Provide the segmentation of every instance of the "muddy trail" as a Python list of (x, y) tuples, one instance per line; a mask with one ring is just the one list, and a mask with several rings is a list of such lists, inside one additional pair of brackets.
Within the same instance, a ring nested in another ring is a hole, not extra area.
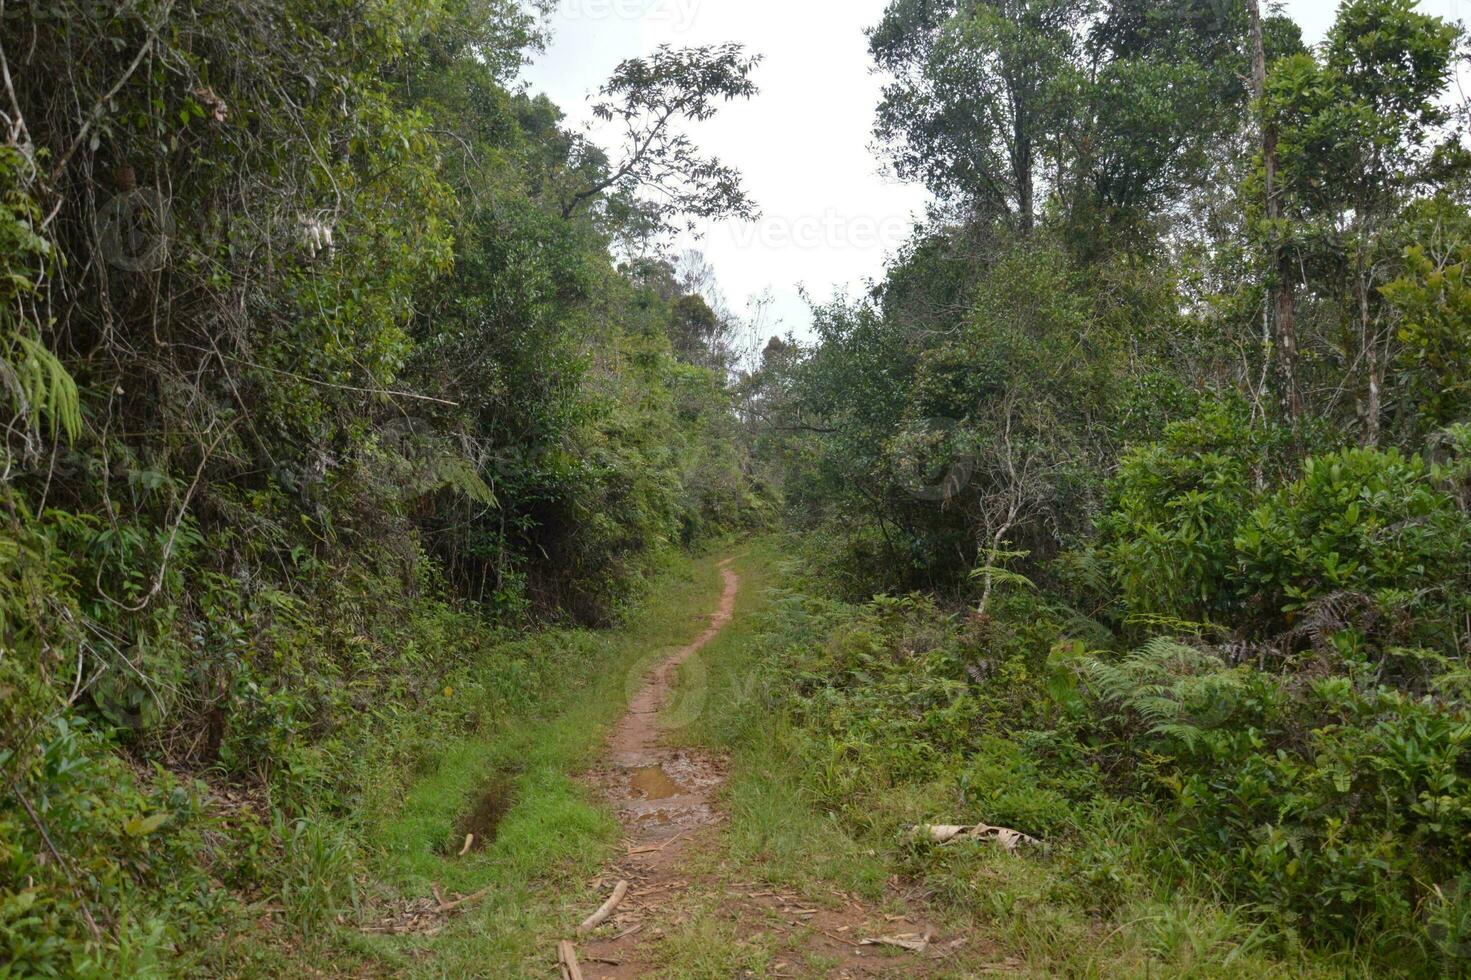
[(962, 939), (946, 941), (928, 926), (906, 915), (886, 915), (851, 895), (835, 895), (830, 902), (814, 903), (754, 881), (736, 880), (709, 870), (709, 863), (692, 859), (719, 844), (720, 792), (728, 772), (728, 761), (715, 755), (667, 745), (668, 728), (660, 719), (675, 697), (679, 668), (709, 644), (732, 619), (741, 582), (728, 559), (720, 564), (725, 589), (706, 629), (694, 641), (659, 662), (643, 676), (626, 713), (611, 732), (602, 764), (587, 776), (623, 824), (624, 854), (592, 884), (589, 907), (615, 905), (604, 920), (559, 949), (563, 976), (621, 980), (660, 975), (660, 943), (691, 920), (695, 906), (714, 903), (740, 935), (780, 951), (770, 976), (911, 977), (931, 975), (965, 943)]

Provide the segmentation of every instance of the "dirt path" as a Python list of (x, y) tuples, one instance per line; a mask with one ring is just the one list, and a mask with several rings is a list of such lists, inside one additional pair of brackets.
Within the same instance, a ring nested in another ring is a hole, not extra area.
[(677, 862), (693, 831), (716, 822), (711, 796), (725, 778), (723, 761), (661, 746), (659, 714), (669, 700), (679, 668), (718, 635), (732, 617), (740, 582), (728, 559), (720, 564), (725, 589), (706, 629), (694, 641), (658, 664), (647, 677), (609, 738), (607, 760), (596, 778), (606, 799), (614, 806), (625, 828), (633, 866), (645, 870), (667, 867)]
[[(715, 905), (740, 934), (778, 951), (773, 976), (912, 977), (931, 975), (937, 962), (962, 944), (941, 942), (932, 930), (906, 916), (885, 915), (849, 895), (817, 906), (755, 882), (724, 881), (690, 868), (693, 852), (709, 847), (722, 817), (715, 798), (727, 775), (725, 759), (666, 746), (659, 716), (670, 702), (679, 668), (717, 636), (733, 615), (740, 582), (729, 560), (719, 563), (725, 585), (721, 599), (703, 634), (650, 670), (610, 737), (605, 762), (589, 776), (618, 815), (624, 829), (626, 853), (593, 884), (598, 904), (621, 879), (629, 884), (627, 896), (607, 923), (577, 944), (583, 975), (591, 980), (632, 980), (657, 974), (660, 941), (689, 920), (695, 907)], [(874, 937), (896, 937), (902, 942), (924, 942), (921, 952), (863, 942)]]

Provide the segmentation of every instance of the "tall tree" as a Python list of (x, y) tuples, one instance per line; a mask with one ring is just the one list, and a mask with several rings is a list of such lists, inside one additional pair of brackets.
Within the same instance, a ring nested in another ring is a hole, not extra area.
[[(1294, 274), (1290, 256), (1286, 248), (1279, 242), (1272, 246), (1273, 282), (1269, 290), (1276, 347), (1276, 363), (1283, 414), (1295, 429), (1301, 420), (1302, 404), (1297, 370), (1298, 350), (1296, 326)], [(1259, 0), (1248, 0), (1251, 37), (1253, 95), (1260, 114), (1265, 194), (1265, 210), (1269, 237), (1277, 239), (1281, 228), (1282, 203), (1278, 193), (1278, 123), (1266, 110), (1267, 67), (1263, 25)]]
[(739, 171), (701, 152), (680, 125), (710, 119), (724, 102), (752, 97), (758, 90), (751, 76), (761, 58), (746, 53), (739, 43), (676, 50), (662, 45), (650, 57), (622, 61), (600, 91), (604, 99), (591, 107), (598, 118), (621, 128), (621, 155), (610, 164), (601, 150), (584, 138), (577, 139), (573, 155), (574, 170), (585, 172), (590, 164), (596, 176), (568, 192), (562, 204), (563, 218), (569, 218), (585, 205), (605, 197), (620, 198), (625, 207), (634, 203), (655, 228), (666, 227), (670, 221), (757, 216), (756, 206), (743, 189)]
[(1451, 81), (1463, 31), (1458, 26), (1419, 12), (1411, 0), (1348, 0), (1324, 45), (1322, 61), (1307, 55), (1282, 60), (1266, 84), (1267, 124), (1281, 136), (1277, 192), (1281, 205), (1270, 216), (1281, 233), (1290, 221), (1309, 229), (1342, 257), (1347, 266), (1325, 289), (1343, 295), (1346, 316), (1341, 347), (1357, 393), (1361, 437), (1367, 445), (1379, 444), (1385, 407), (1385, 374), (1393, 338), (1378, 290), (1404, 247), (1387, 234), (1398, 211), (1454, 170), (1466, 168), (1461, 129), (1440, 99)]
[[(1069, 145), (1072, 186), (1063, 188), (1069, 221), (1068, 235), (1085, 246), (1106, 234), (1115, 246), (1146, 252), (1160, 245), (1157, 219), (1179, 213), (1180, 199), (1212, 185), (1223, 160), (1238, 158), (1249, 87), (1250, 49), (1246, 43), (1248, 18), (1245, 5), (1207, 0), (1108, 0), (1089, 24), (1084, 45), (1084, 87), (1071, 97), (1073, 125)], [(1302, 48), (1294, 25), (1282, 18), (1268, 17), (1263, 25), (1267, 56)]]
[(870, 49), (879, 69), (891, 76), (879, 105), (875, 135), (889, 146), (895, 170), (901, 178), (921, 181), (940, 198), (970, 207), (977, 215), (1008, 216), (1024, 234), (1035, 226), (1039, 155), (1058, 137), (1061, 120), (1054, 97), (1075, 69), (1076, 29), (1087, 5), (1081, 0), (893, 0), (880, 24), (869, 32)]

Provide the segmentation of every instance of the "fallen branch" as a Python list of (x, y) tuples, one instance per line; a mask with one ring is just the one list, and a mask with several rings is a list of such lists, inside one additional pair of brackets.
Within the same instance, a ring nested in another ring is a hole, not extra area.
[(938, 844), (944, 845), (959, 840), (988, 840), (999, 844), (1009, 852), (1015, 852), (1021, 845), (1040, 846), (1042, 842), (1036, 838), (1009, 828), (980, 824), (976, 825), (920, 825), (910, 829), (911, 837), (926, 837)]
[(414, 923), (406, 923), (404, 924), (396, 924), (361, 927), (359, 931), (365, 934), (376, 935), (412, 935), (428, 937), (433, 937), (442, 932), (443, 926), (424, 927)]
[(687, 830), (679, 833), (659, 844), (651, 844), (629, 849), (626, 855), (631, 856), (640, 854), (661, 852), (675, 842), (685, 836), (691, 831)]
[(881, 945), (905, 949), (910, 951), (921, 952), (928, 948), (930, 941), (926, 938), (913, 938), (913, 934), (874, 938), (865, 938), (861, 940), (861, 945)]
[(95, 940), (101, 941), (103, 934), (91, 911), (90, 906), (77, 883), (71, 864), (56, 847), (45, 824), (13, 780), (11, 789), (16, 798), (20, 802), (39, 833), (46, 847), (67, 878), (77, 899), (85, 921)]
[(583, 980), (583, 975), (579, 966), (574, 946), (571, 941), (563, 940), (558, 943), (558, 964), (562, 974), (563, 980)]
[(466, 905), (480, 900), (489, 894), (492, 888), (488, 887), (475, 893), (468, 895), (447, 903), (442, 901), (439, 906), (439, 911), (442, 913), (452, 911)]
[(469, 851), (473, 844), (475, 835), (472, 833), (467, 833), (463, 844), (458, 853), (459, 858), (465, 856)]
[(628, 890), (628, 881), (620, 880), (615, 887), (612, 894), (607, 901), (577, 927), (577, 935), (584, 936), (605, 922), (623, 900)]

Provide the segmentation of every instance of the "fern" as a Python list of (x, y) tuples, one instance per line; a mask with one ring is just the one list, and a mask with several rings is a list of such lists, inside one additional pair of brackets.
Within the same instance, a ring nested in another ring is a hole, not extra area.
[(1142, 727), (1149, 734), (1184, 744), (1188, 752), (1196, 749), (1206, 731), (1227, 721), (1239, 699), (1242, 683), (1240, 672), (1230, 669), (1220, 656), (1163, 637), (1154, 639), (1116, 663), (1090, 658), (1084, 662), (1083, 671), (1100, 701), (1114, 708), (1114, 720)]
[(498, 507), (499, 503), (492, 488), (481, 478), (472, 463), (461, 456), (447, 454), (436, 459), (435, 474), (440, 486), (449, 488), (482, 505), (492, 508)]
[(14, 412), (38, 430), (42, 417), (49, 421), (51, 437), (56, 438), (64, 433), (68, 441), (74, 441), (80, 433), (82, 425), (79, 393), (75, 382), (60, 360), (39, 341), (23, 335), (15, 335), (6, 357), (0, 359), (0, 380), (11, 395)]

